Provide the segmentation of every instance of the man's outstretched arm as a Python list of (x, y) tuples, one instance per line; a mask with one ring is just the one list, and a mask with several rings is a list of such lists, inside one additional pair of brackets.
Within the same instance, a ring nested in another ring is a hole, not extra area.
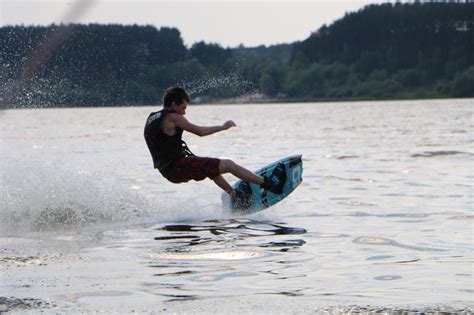
[(213, 134), (217, 132), (226, 130), (232, 127), (234, 127), (237, 125), (231, 120), (227, 121), (223, 124), (219, 126), (201, 126), (190, 123), (186, 118), (181, 115), (177, 114), (171, 114), (167, 117), (169, 117), (170, 121), (176, 125), (184, 130), (199, 136), (205, 136)]

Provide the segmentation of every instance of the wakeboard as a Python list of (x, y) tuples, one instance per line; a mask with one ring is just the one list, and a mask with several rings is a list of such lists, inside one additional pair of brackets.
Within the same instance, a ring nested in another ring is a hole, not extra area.
[(276, 173), (280, 174), (281, 182), (281, 194), (273, 193), (262, 188), (258, 185), (241, 180), (237, 181), (233, 186), (234, 190), (238, 190), (240, 195), (245, 197), (243, 202), (235, 203), (225, 192), (222, 198), (224, 208), (231, 209), (232, 213), (251, 214), (265, 209), (274, 205), (288, 196), (302, 181), (303, 166), (302, 159), (302, 155), (295, 155), (281, 159), (255, 171), (256, 175), (269, 177)]

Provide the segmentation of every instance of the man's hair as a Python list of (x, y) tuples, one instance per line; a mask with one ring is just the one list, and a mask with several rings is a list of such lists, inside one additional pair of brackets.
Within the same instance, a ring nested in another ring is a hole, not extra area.
[(174, 102), (178, 105), (182, 104), (185, 101), (189, 103), (190, 102), (190, 98), (188, 94), (185, 89), (177, 86), (173, 86), (166, 89), (164, 95), (164, 107), (171, 107), (173, 102)]

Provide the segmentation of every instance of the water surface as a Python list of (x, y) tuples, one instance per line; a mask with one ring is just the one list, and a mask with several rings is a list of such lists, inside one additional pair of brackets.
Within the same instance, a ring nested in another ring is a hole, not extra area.
[(2, 192), (0, 203), (0, 241), (1, 291), (7, 302), (0, 303), (5, 309), (16, 309), (12, 301), (23, 300), (23, 308), (45, 307), (60, 310), (91, 311), (115, 309), (121, 311), (158, 309), (237, 312), (236, 305), (242, 310), (265, 310), (311, 312), (322, 308), (349, 305), (411, 309), (417, 307), (467, 309), (473, 302), (473, 110), (474, 100), (464, 100), (251, 105), (231, 106), (189, 106), (188, 119), (201, 125), (216, 125), (233, 118), (238, 128), (201, 138), (185, 133), (189, 147), (198, 155), (230, 158), (252, 170), (285, 156), (302, 154), (304, 165), (303, 184), (280, 204), (252, 216), (235, 216), (221, 208), (219, 190), (210, 180), (178, 185), (167, 182), (154, 170), (142, 134), (144, 121), (153, 107), (7, 110), (0, 113), (1, 178)]

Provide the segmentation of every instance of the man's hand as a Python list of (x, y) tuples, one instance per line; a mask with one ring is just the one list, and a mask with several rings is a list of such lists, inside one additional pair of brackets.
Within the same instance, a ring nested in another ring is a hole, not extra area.
[(236, 127), (236, 125), (234, 121), (230, 120), (226, 121), (223, 125), (224, 130), (230, 129), (232, 127)]

